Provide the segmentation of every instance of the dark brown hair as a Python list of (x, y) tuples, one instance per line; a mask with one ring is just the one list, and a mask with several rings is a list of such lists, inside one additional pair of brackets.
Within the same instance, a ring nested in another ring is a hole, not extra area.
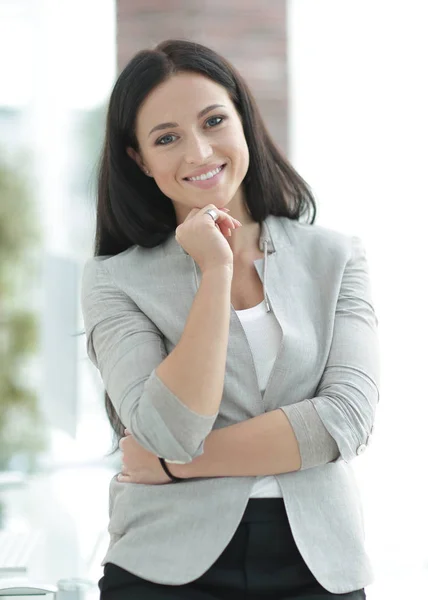
[[(135, 129), (137, 112), (147, 96), (155, 87), (177, 73), (190, 72), (202, 75), (223, 86), (228, 92), (241, 119), (249, 153), (249, 167), (243, 181), (245, 202), (253, 220), (260, 224), (269, 215), (285, 216), (298, 221), (304, 214), (312, 225), (315, 221), (316, 205), (311, 190), (282, 154), (269, 135), (252, 94), (242, 77), (226, 59), (214, 51), (200, 44), (184, 40), (167, 40), (150, 49), (143, 50), (135, 55), (120, 74), (111, 93), (107, 116), (105, 139), (99, 167), (98, 180), (95, 247), (93, 255), (116, 255), (134, 245), (151, 248), (163, 243), (177, 228), (176, 214), (172, 202), (158, 187), (154, 179), (145, 175), (135, 162), (127, 153), (127, 146), (139, 152)], [(117, 438), (124, 436), (124, 428), (106, 391), (105, 404), (108, 417)]]

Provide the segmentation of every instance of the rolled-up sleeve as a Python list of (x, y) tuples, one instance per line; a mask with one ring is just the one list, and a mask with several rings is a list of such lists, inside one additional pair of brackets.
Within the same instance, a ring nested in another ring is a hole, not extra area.
[(332, 462), (342, 461), (349, 462), (365, 448), (373, 429), (376, 409), (379, 399), (380, 360), (377, 330), (378, 322), (373, 306), (369, 272), (364, 248), (360, 238), (351, 236), (352, 249), (350, 257), (345, 266), (335, 312), (333, 335), (327, 363), (314, 397), (281, 407), (291, 423), (299, 445), (302, 461), (301, 470)]
[(87, 354), (93, 364), (98, 368), (106, 390), (120, 419), (140, 444), (152, 453), (173, 461), (187, 463), (203, 453), (204, 440), (211, 431), (218, 414), (210, 416), (200, 415), (192, 411), (172, 393), (154, 371), (167, 355), (161, 332), (155, 325), (125, 293), (115, 285), (105, 265), (105, 259), (98, 257), (89, 260), (85, 265), (82, 278), (81, 304), (86, 337)]

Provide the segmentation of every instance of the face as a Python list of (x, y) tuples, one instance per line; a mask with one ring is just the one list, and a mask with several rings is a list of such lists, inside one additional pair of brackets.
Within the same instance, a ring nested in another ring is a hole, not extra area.
[[(155, 88), (146, 99), (137, 114), (136, 131), (139, 147), (139, 154), (128, 148), (128, 152), (143, 170), (148, 170), (162, 192), (172, 200), (176, 211), (178, 223), (183, 221), (191, 209), (213, 204), (221, 208), (230, 203), (243, 203), (242, 182), (249, 166), (249, 153), (240, 118), (225, 88), (202, 75), (191, 73), (180, 73), (172, 77)], [(208, 177), (201, 180), (192, 180), (189, 178), (209, 173)]]

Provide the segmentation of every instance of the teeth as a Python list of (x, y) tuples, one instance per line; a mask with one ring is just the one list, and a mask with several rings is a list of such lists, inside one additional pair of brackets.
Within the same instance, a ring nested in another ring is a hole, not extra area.
[(218, 168), (205, 174), (195, 177), (189, 177), (188, 179), (191, 181), (196, 181), (205, 180), (213, 177), (221, 171), (221, 167), (218, 167)]

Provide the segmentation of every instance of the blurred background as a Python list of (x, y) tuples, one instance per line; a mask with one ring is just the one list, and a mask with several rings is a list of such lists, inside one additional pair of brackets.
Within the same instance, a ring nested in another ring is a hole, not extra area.
[(382, 350), (381, 398), (369, 451), (352, 461), (364, 501), (367, 547), (375, 568), (376, 582), (366, 590), (368, 600), (423, 599), (428, 589), (428, 501), (426, 440), (428, 401), (424, 376), (428, 339), (426, 222), (428, 217), (426, 183), (428, 121), (427, 112), (428, 5), (419, 0), (267, 0), (218, 0), (212, 3), (193, 0), (0, 0), (0, 577), (13, 568), (5, 543), (16, 549), (24, 539), (32, 576), (52, 582), (71, 577), (96, 582), (102, 574), (100, 563), (107, 548), (108, 487), (111, 476), (120, 469), (120, 455), (108, 456), (113, 439), (103, 406), (102, 381), (86, 354), (79, 298), (82, 267), (93, 252), (96, 168), (102, 141), (107, 100), (118, 73), (137, 51), (171, 37), (192, 39), (211, 46), (233, 62), (250, 84), (272, 136), (313, 190), (318, 203), (318, 224), (362, 237), (369, 261)]

